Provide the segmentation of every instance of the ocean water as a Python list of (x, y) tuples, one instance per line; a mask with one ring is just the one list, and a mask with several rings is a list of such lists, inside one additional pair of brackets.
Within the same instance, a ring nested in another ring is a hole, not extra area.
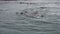
[[(43, 10), (41, 9), (45, 14), (43, 18), (38, 19), (34, 18), (32, 18), (25, 16), (20, 15), (20, 12), (24, 11), (23, 10), (31, 8), (36, 10), (38, 10), (34, 8), (39, 8), (39, 5), (29, 5), (16, 3), (8, 2), (10, 3), (6, 2), (8, 3), (0, 3), (0, 34), (60, 34), (60, 9), (59, 11), (60, 7), (48, 7)], [(17, 15), (16, 13), (17, 11)], [(46, 10), (45, 11), (45, 9), (46, 9)]]

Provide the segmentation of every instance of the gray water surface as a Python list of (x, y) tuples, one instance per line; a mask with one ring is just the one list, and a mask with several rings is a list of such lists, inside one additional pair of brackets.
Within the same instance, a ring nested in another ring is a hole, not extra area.
[[(59, 11), (60, 8), (49, 8), (46, 10), (50, 12), (47, 13), (45, 10), (46, 15), (45, 16), (47, 17), (41, 18), (41, 20), (27, 17), (25, 16), (21, 16), (20, 14), (16, 14), (17, 11), (18, 13), (25, 9), (29, 8), (33, 7), (31, 8), (37, 7), (33, 5), (29, 6), (31, 5), (21, 4), (13, 4), (15, 3), (11, 4), (6, 3), (8, 4), (6, 4), (2, 3), (4, 4), (0, 4), (0, 34), (60, 34), (60, 17), (59, 13), (60, 9)], [(57, 12), (56, 13), (56, 11), (57, 11)]]

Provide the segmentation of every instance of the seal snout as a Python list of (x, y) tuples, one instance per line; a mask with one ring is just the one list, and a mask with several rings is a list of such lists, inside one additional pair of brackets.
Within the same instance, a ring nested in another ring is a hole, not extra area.
[(23, 15), (25, 13), (21, 12), (20, 14)]

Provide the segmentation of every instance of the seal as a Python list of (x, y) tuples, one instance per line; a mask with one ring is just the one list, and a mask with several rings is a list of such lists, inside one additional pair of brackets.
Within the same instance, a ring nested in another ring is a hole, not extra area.
[(25, 11), (26, 12), (21, 12), (20, 14), (27, 17), (36, 18), (44, 17), (44, 15), (42, 15), (37, 11), (33, 12), (29, 12)]
[(45, 17), (46, 13), (45, 14), (45, 10), (41, 10), (46, 8), (45, 7), (41, 7), (39, 8), (30, 8), (22, 10), (22, 12), (20, 14), (27, 17), (39, 18), (41, 18)]

